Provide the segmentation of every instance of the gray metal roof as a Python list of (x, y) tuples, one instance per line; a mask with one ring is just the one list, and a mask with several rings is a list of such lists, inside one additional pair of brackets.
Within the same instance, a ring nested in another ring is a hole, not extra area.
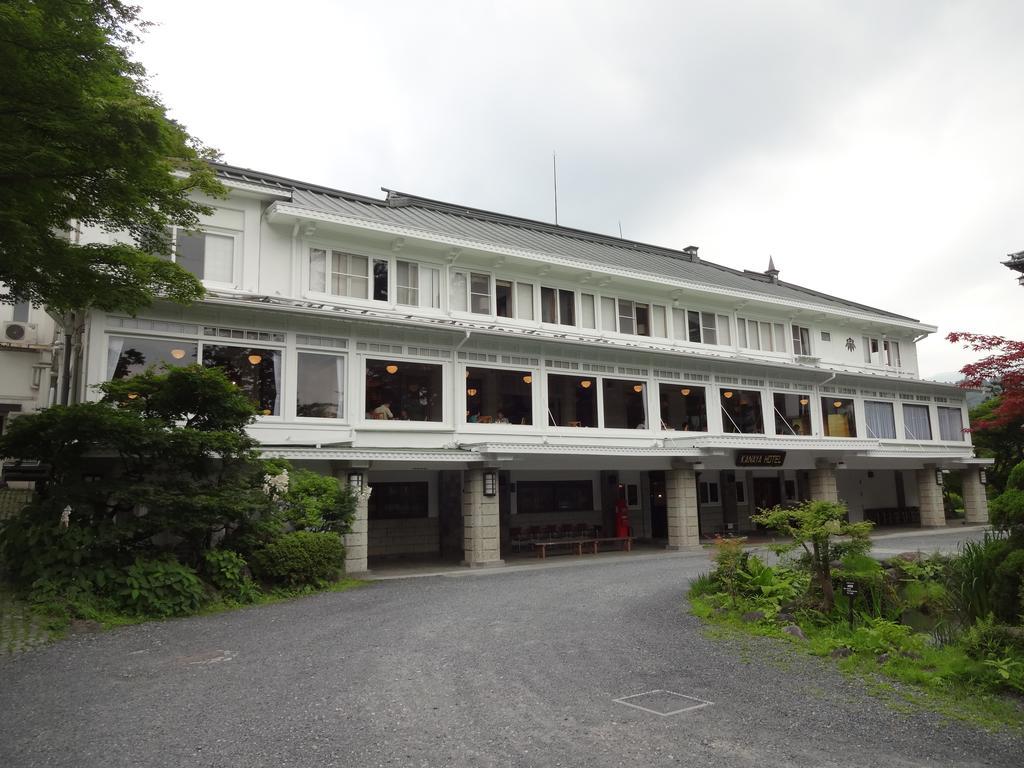
[(268, 186), (291, 192), (293, 205), (314, 211), (415, 229), (428, 233), (465, 238), (476, 242), (534, 251), (565, 257), (599, 267), (623, 267), (658, 278), (666, 277), (723, 288), (753, 292), (778, 299), (817, 303), (903, 321), (920, 322), (914, 319), (782, 281), (775, 282), (763, 273), (736, 270), (699, 259), (694, 248), (676, 250), (516, 217), (465, 207), (386, 189), (387, 196), (382, 200), (229, 166), (216, 165), (217, 173), (224, 179)]

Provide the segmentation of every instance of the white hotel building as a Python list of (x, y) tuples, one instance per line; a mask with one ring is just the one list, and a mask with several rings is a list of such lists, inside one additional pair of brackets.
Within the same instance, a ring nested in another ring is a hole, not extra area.
[(703, 261), (694, 247), (674, 250), (391, 192), (377, 200), (228, 166), (217, 166), (231, 196), (215, 201), (200, 233), (176, 233), (176, 260), (204, 280), (208, 297), (190, 308), (162, 303), (136, 317), (94, 312), (85, 331), (80, 397), (96, 397), (89, 385), (158, 363), (219, 365), (257, 401), (262, 414), (250, 430), (271, 454), (373, 489), (348, 540), (349, 571), (361, 571), (380, 556), (418, 554), (482, 565), (499, 563), (517, 540), (553, 526), (599, 526), (610, 537), (616, 499), (626, 497), (633, 536), (677, 548), (697, 545), (699, 535), (750, 530), (754, 508), (810, 498), (842, 499), (855, 519), (943, 526), (942, 471), (962, 472), (968, 521), (987, 520), (981, 460), (973, 458), (962, 391), (918, 378), (915, 343), (936, 327), (779, 280), (777, 272), (741, 272)]

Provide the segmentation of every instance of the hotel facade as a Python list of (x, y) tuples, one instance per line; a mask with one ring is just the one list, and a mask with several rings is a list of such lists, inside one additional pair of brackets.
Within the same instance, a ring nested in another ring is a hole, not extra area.
[[(579, 526), (611, 532), (617, 499), (627, 501), (632, 535), (676, 548), (696, 546), (701, 535), (752, 530), (750, 514), (762, 507), (812, 498), (843, 500), (852, 518), (887, 524), (945, 525), (941, 484), (950, 471), (962, 474), (967, 520), (987, 521), (983, 464), (972, 455), (964, 394), (954, 386), (919, 379), (915, 344), (936, 327), (782, 281), (777, 271), (739, 271), (703, 261), (695, 247), (674, 250), (392, 192), (380, 200), (228, 166), (216, 166), (230, 196), (215, 201), (199, 232), (175, 232), (174, 260), (203, 279), (208, 296), (191, 307), (160, 303), (135, 317), (94, 311), (87, 319), (76, 380), (81, 398), (97, 397), (91, 384), (134, 374), (153, 364), (219, 366), (257, 402), (260, 415), (251, 430), (267, 453), (363, 487), (356, 521), (347, 543), (349, 572), (365, 571), (379, 557), (414, 555), (497, 565), (528, 533)], [(105, 241), (114, 235), (90, 229), (82, 241)]]

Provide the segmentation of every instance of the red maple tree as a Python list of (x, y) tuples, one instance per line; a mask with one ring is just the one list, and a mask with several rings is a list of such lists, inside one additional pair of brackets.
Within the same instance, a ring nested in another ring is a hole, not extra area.
[(982, 388), (994, 384), (998, 385), (1000, 401), (991, 418), (973, 423), (973, 430), (983, 430), (1004, 426), (1012, 422), (1024, 420), (1024, 342), (1008, 339), (1004, 337), (963, 332), (952, 332), (945, 337), (952, 343), (961, 343), (963, 348), (978, 352), (990, 352), (994, 353), (976, 362), (967, 364), (959, 371), (965, 376), (960, 386), (966, 388)]

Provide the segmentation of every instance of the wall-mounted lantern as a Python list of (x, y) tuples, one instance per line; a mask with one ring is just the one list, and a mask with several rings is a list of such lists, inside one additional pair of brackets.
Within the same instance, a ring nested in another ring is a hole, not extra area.
[(987, 473), (985, 469), (979, 469), (979, 478), (980, 484), (984, 486), (987, 485)]
[(942, 486), (943, 484), (943, 473), (942, 469), (935, 469), (935, 477), (937, 485)]
[(497, 492), (497, 470), (491, 469), (486, 469), (483, 473), (483, 495), (486, 497), (494, 497)]
[(351, 488), (357, 491), (361, 491), (363, 484), (363, 473), (359, 471), (353, 471), (348, 474), (348, 482)]

